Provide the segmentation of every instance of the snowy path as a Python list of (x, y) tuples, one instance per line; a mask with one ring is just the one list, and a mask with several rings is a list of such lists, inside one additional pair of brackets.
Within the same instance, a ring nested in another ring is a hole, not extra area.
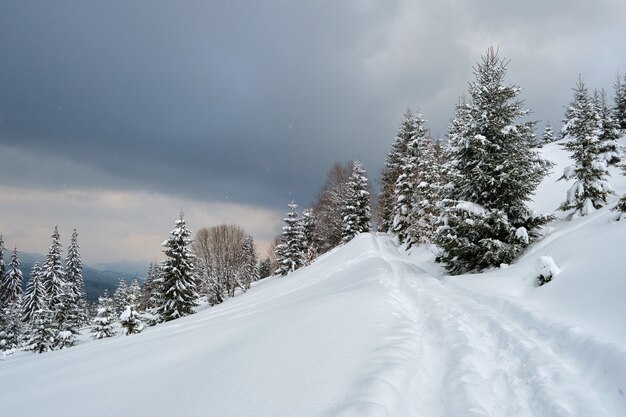
[(341, 416), (555, 416), (590, 417), (626, 415), (626, 398), (623, 391), (626, 384), (626, 353), (611, 345), (604, 345), (583, 334), (579, 329), (547, 323), (531, 312), (503, 298), (474, 293), (431, 277), (423, 269), (407, 260), (390, 239), (372, 238), (380, 256), (388, 263), (389, 272), (382, 279), (395, 299), (396, 327), (373, 354), (375, 364), (370, 375), (357, 384), (353, 403), (345, 405), (331, 414)]
[(185, 318), (151, 328), (138, 335), (84, 343), (73, 348), (40, 355), (21, 353), (0, 361), (0, 415), (14, 417), (108, 417), (112, 416), (167, 417), (217, 416), (222, 417), (414, 417), (621, 417), (626, 416), (626, 350), (623, 345), (604, 344), (580, 329), (545, 319), (539, 312), (506, 297), (462, 287), (452, 279), (436, 279), (426, 271), (434, 265), (416, 260), (397, 247), (390, 236), (365, 234), (285, 278), (277, 277), (262, 281), (249, 292)]

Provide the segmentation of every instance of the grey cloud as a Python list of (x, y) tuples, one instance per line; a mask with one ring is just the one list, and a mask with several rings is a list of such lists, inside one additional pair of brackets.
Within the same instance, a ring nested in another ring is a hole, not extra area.
[[(71, 180), (75, 186), (147, 190), (214, 201), (225, 200), (281, 208), (292, 193), (301, 202), (309, 200), (324, 178), (326, 169), (336, 160), (362, 158), (373, 178), (380, 167), (403, 111), (408, 105), (424, 112), (433, 131), (443, 135), (457, 97), (464, 92), (473, 65), (487, 45), (498, 44), (503, 55), (511, 59), (509, 80), (523, 87), (525, 100), (537, 119), (550, 119), (557, 124), (579, 71), (583, 73), (591, 86), (610, 87), (616, 69), (626, 70), (626, 55), (621, 44), (626, 35), (624, 2), (529, 1), (525, 2), (391, 1), (215, 1), (207, 2), (133, 1), (86, 2), (64, 0), (52, 2), (13, 2), (3, 6), (0, 23), (0, 143), (41, 158), (48, 154), (68, 162), (68, 171), (51, 176), (43, 164), (31, 163), (18, 174), (5, 163), (0, 168), (3, 183), (45, 184), (59, 187)], [(92, 167), (85, 176), (77, 166)]]

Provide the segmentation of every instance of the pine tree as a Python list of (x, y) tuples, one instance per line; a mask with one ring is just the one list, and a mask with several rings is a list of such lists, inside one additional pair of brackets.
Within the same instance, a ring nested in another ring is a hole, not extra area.
[(275, 272), (275, 274), (286, 275), (305, 265), (304, 264), (305, 255), (306, 251), (304, 233), (302, 229), (302, 225), (297, 209), (297, 204), (292, 200), (288, 206), (290, 210), (287, 215), (283, 220), (285, 223), (281, 237), (281, 244), (277, 246), (279, 268)]
[(15, 248), (11, 256), (9, 270), (5, 275), (2, 284), (2, 292), (4, 295), (4, 301), (5, 305), (15, 303), (21, 299), (23, 294), (22, 284), (23, 286), (23, 276), (20, 267), (21, 263), (19, 259), (17, 248)]
[(33, 316), (32, 325), (28, 334), (28, 338), (25, 344), (25, 349), (38, 353), (41, 353), (53, 350), (56, 344), (56, 340), (57, 330), (52, 311), (45, 307), (36, 311)]
[(523, 249), (539, 237), (540, 226), (551, 220), (549, 216), (535, 216), (526, 205), (534, 191), (550, 168), (550, 163), (542, 159), (532, 146), (534, 140), (533, 123), (517, 121), (528, 113), (522, 106), (523, 102), (517, 99), (520, 87), (503, 84), (507, 62), (500, 59), (494, 49), (490, 48), (475, 69), (476, 80), (469, 84), (469, 102), (461, 101), (456, 108), (457, 114), (450, 127), (449, 134), (450, 145), (445, 170), (448, 183), (442, 190), (444, 197), (442, 204), (443, 211), (435, 237), (435, 241), (443, 251), (437, 259), (444, 263), (449, 273), (456, 274), (479, 270), (513, 261)]
[(46, 296), (45, 289), (43, 285), (42, 269), (39, 265), (39, 262), (35, 262), (31, 272), (25, 295), (23, 301), (22, 318), (23, 322), (28, 324), (33, 323), (35, 312), (46, 307)]
[(557, 139), (554, 132), (552, 124), (548, 121), (545, 126), (544, 129), (541, 139), (540, 145), (542, 146), (556, 141)]
[(136, 307), (138, 303), (140, 298), (141, 290), (137, 277), (135, 277), (131, 282), (131, 283), (127, 290), (127, 304), (134, 304)]
[(418, 113), (414, 116), (415, 126), (414, 136), (409, 141), (407, 150), (400, 160), (400, 173), (395, 185), (395, 191), (396, 201), (393, 211), (393, 231), (402, 243), (407, 242), (408, 232), (412, 222), (412, 216), (414, 208), (414, 195), (418, 184), (417, 173), (417, 167), (419, 156), (419, 145), (421, 141), (430, 140), (429, 134), (424, 125), (425, 121), (423, 115)]
[(342, 230), (342, 240), (344, 243), (353, 239), (356, 235), (370, 231), (371, 227), (370, 223), (371, 219), (370, 196), (368, 181), (365, 170), (361, 162), (357, 160), (353, 164), (353, 168), (352, 173), (348, 182), (348, 191), (342, 214), (343, 225)]
[[(617, 205), (613, 210), (618, 211), (619, 213), (617, 220), (621, 220), (625, 218), (626, 216), (626, 194), (624, 194), (619, 201)], [(621, 165), (623, 175), (626, 175), (626, 165)]]
[(409, 248), (415, 244), (425, 244), (430, 243), (433, 237), (435, 226), (438, 216), (437, 204), (440, 198), (441, 179), (441, 167), (440, 167), (436, 148), (432, 141), (426, 135), (418, 141), (418, 152), (419, 156), (416, 167), (416, 184), (412, 204), (413, 208), (410, 214), (410, 225), (407, 230), (407, 236), (406, 243)]
[(621, 156), (620, 147), (618, 143), (620, 136), (620, 125), (614, 117), (612, 112), (607, 103), (606, 92), (603, 88), (601, 92), (594, 95), (594, 103), (596, 111), (598, 114), (600, 134), (599, 135), (599, 147), (600, 159), (605, 161), (609, 165), (617, 165), (621, 160)]
[(5, 274), (1, 287), (1, 291), (3, 298), (0, 310), (0, 349), (5, 350), (9, 350), (17, 348), (22, 331), (21, 324), (22, 284), (23, 280), (17, 248), (15, 248), (11, 257), (8, 273)]
[(114, 310), (117, 317), (124, 311), (126, 306), (128, 303), (128, 287), (125, 279), (122, 275), (118, 281), (118, 285), (113, 295), (113, 300)]
[(565, 141), (563, 148), (571, 152), (575, 163), (565, 169), (560, 179), (565, 180), (576, 180), (567, 194), (566, 201), (558, 208), (563, 211), (572, 211), (571, 216), (574, 217), (587, 215), (606, 204), (608, 196), (614, 192), (608, 182), (608, 173), (606, 163), (601, 156), (601, 123), (600, 116), (583, 82), (580, 78), (574, 91), (574, 99), (566, 111), (563, 123), (562, 134)]
[(160, 271), (157, 261), (150, 262), (146, 279), (140, 290), (138, 306), (141, 311), (155, 313), (156, 307), (160, 305), (159, 297), (161, 292), (160, 289)]
[(85, 323), (87, 318), (86, 313), (86, 296), (84, 286), (84, 282), (82, 274), (82, 260), (79, 253), (78, 237), (78, 233), (75, 228), (71, 238), (71, 242), (68, 248), (65, 266), (65, 280), (69, 287), (75, 308), (78, 315), (78, 324), (81, 325)]
[(243, 240), (241, 250), (240, 257), (241, 263), (239, 275), (239, 285), (244, 291), (250, 288), (251, 283), (259, 280), (259, 273), (257, 265), (257, 259), (255, 245), (252, 236), (246, 235)]
[(91, 334), (94, 339), (100, 339), (114, 336), (115, 332), (114, 328), (115, 318), (112, 298), (110, 298), (106, 289), (105, 288), (103, 295), (99, 297), (98, 302), (97, 312), (92, 324), (92, 329)]
[(626, 75), (623, 77), (623, 83), (619, 74), (617, 74), (616, 81), (614, 85), (615, 91), (614, 100), (613, 115), (614, 119), (617, 123), (622, 131), (626, 131)]
[(162, 303), (157, 310), (163, 320), (168, 321), (194, 313), (193, 309), (196, 305), (197, 293), (197, 278), (194, 272), (194, 256), (187, 247), (193, 242), (190, 238), (191, 232), (187, 228), (181, 211), (179, 218), (175, 223), (175, 229), (171, 231), (171, 237), (162, 244), (165, 248), (164, 252), (167, 257), (162, 266), (162, 284), (161, 289)]
[(401, 125), (396, 134), (394, 142), (390, 151), (387, 155), (384, 168), (381, 177), (381, 189), (378, 200), (380, 216), (378, 230), (382, 232), (388, 232), (392, 230), (394, 217), (394, 208), (397, 202), (397, 198), (395, 193), (396, 183), (401, 173), (402, 160), (408, 152), (410, 141), (414, 138), (416, 130), (416, 122), (415, 117), (409, 108), (406, 110)]
[(139, 314), (136, 310), (134, 305), (132, 304), (126, 306), (124, 312), (120, 316), (120, 323), (123, 329), (124, 335), (128, 335), (140, 333), (144, 328), (144, 326), (140, 318)]
[(6, 265), (4, 259), (4, 251), (5, 249), (4, 244), (3, 237), (4, 236), (0, 235), (0, 306), (3, 306), (5, 302), (5, 298), (4, 289), (2, 285), (6, 274)]
[(272, 264), (271, 260), (268, 256), (267, 258), (262, 259), (259, 264), (258, 271), (259, 269), (259, 278), (262, 279), (268, 277), (272, 275)]
[(61, 260), (62, 247), (60, 241), (60, 236), (58, 231), (58, 227), (55, 226), (52, 236), (52, 243), (45, 261), (42, 271), (42, 280), (48, 300), (50, 310), (54, 311), (59, 300), (63, 295), (65, 279), (65, 272)]
[[(305, 265), (311, 264), (319, 255), (318, 249), (319, 243), (316, 238), (316, 230), (315, 217), (313, 209), (307, 208), (302, 211), (301, 224), (304, 236), (304, 244), (307, 249), (305, 256)], [(267, 276), (271, 275), (271, 271)]]

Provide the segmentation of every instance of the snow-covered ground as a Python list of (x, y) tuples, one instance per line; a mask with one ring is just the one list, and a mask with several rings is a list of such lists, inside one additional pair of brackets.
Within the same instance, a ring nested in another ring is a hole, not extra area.
[[(421, 247), (408, 254), (388, 235), (365, 234), (319, 259), (316, 263), (285, 278), (268, 278), (244, 294), (189, 317), (145, 330), (142, 334), (87, 342), (70, 349), (38, 355), (19, 353), (0, 362), (0, 416), (64, 416), (221, 416), (430, 416), (520, 416), (575, 417), (626, 416), (626, 299), (626, 222), (614, 222), (615, 213), (605, 210), (579, 220), (554, 222), (547, 237), (531, 248), (516, 264), (481, 274), (446, 278), (428, 248)], [(564, 198), (567, 183), (555, 183), (562, 166), (540, 186), (534, 205), (539, 211), (552, 212)], [(560, 271), (545, 287), (535, 287), (537, 257), (551, 255)], [(555, 144), (545, 148), (546, 156), (562, 165), (568, 160)], [(612, 180), (618, 193), (626, 192), (626, 182), (616, 172)]]

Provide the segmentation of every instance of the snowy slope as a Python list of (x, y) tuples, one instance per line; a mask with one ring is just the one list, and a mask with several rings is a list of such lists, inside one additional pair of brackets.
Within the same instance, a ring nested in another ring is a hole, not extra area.
[[(516, 416), (577, 417), (626, 416), (626, 285), (623, 249), (626, 244), (626, 222), (613, 223), (614, 213), (604, 210), (584, 219), (555, 222), (549, 235), (529, 250), (517, 264), (482, 274), (446, 278), (428, 248), (422, 247), (407, 255), (389, 235), (365, 234), (288, 277), (266, 279), (245, 294), (189, 317), (145, 330), (144, 334), (87, 342), (70, 349), (39, 355), (21, 352), (0, 362), (0, 415), (13, 417), (175, 416), (434, 416)], [(560, 168), (539, 187), (535, 208), (551, 212), (564, 197), (567, 184), (554, 182)], [(536, 257), (550, 254), (563, 271), (551, 283), (539, 288), (534, 285)], [(549, 158), (565, 164), (568, 158), (553, 144), (544, 150)], [(624, 181), (615, 176), (618, 193), (626, 191)]]

